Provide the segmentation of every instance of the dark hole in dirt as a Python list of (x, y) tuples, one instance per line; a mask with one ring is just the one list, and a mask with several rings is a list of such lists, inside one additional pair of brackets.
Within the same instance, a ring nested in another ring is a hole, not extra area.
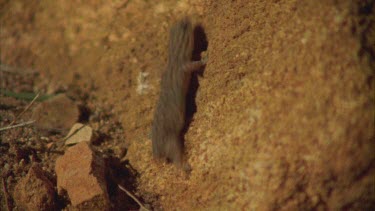
[(96, 140), (91, 144), (96, 145), (97, 145), (97, 146), (104, 142), (106, 141), (104, 140), (108, 140), (112, 138), (107, 134), (98, 132), (100, 133), (97, 134), (97, 136)]
[(107, 183), (108, 192), (110, 199), (114, 204), (114, 210), (138, 210), (139, 208), (138, 204), (117, 186), (120, 185), (125, 188), (132, 193), (136, 192), (135, 191), (136, 178), (138, 174), (132, 167), (128, 161), (121, 162), (118, 158), (113, 157), (109, 157), (106, 161), (109, 169), (107, 177), (108, 185)]
[(19, 161), (23, 160), (28, 163), (30, 162), (30, 158), (33, 157), (37, 161), (36, 150), (32, 148), (27, 146), (17, 145), (13, 145), (11, 149), (14, 154), (15, 154), (15, 158), (17, 162), (21, 162)]
[(360, 5), (359, 10), (358, 8), (360, 14), (368, 15), (372, 13), (373, 7), (375, 2), (373, 1), (364, 1), (360, 3), (363, 5)]
[(56, 191), (56, 195), (55, 193), (56, 201), (56, 210), (62, 210), (67, 207), (67, 206), (70, 202), (68, 195), (69, 194), (65, 191), (67, 190), (62, 189), (62, 191), (61, 189), (58, 195)]
[(91, 112), (89, 108), (85, 106), (79, 106), (80, 114), (79, 118), (79, 122), (84, 123), (88, 123), (90, 115), (91, 115)]
[(200, 25), (199, 25), (195, 27), (194, 32), (194, 49), (192, 55), (192, 60), (195, 61), (199, 60), (201, 59), (201, 55), (200, 55), (202, 52), (207, 50), (208, 44), (206, 35), (202, 26)]
[[(186, 109), (185, 113), (186, 119), (184, 128), (181, 135), (183, 136), (187, 131), (188, 129), (194, 114), (197, 112), (197, 108), (195, 99), (199, 86), (198, 76), (204, 77), (203, 76), (205, 67), (203, 67), (193, 73), (191, 78), (189, 90), (187, 94), (186, 103)], [(208, 44), (206, 35), (204, 30), (202, 26), (200, 25), (199, 25), (195, 27), (194, 32), (194, 48), (192, 56), (192, 60), (194, 61), (198, 61), (202, 59), (201, 54), (202, 52), (207, 50)]]

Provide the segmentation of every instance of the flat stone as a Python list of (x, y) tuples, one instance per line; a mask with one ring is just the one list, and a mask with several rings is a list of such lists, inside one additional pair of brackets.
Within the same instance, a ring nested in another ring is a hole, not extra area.
[(69, 148), (62, 157), (58, 158), (56, 162), (55, 169), (57, 177), (57, 183), (58, 193), (61, 194), (65, 190), (67, 193), (73, 206), (77, 207), (80, 209), (88, 209), (101, 210), (109, 208), (109, 199), (107, 191), (107, 187), (105, 177), (105, 163), (104, 159), (95, 154), (88, 142), (81, 142), (74, 146)]
[(93, 130), (90, 126), (79, 123), (77, 123), (73, 125), (65, 139), (66, 139), (65, 145), (69, 145), (74, 144), (85, 141), (90, 143), (94, 141), (95, 140), (95, 136), (93, 132)]
[(66, 131), (70, 129), (74, 123), (76, 123), (79, 119), (80, 112), (78, 106), (64, 94), (61, 94), (56, 96), (37, 105), (34, 109), (32, 115), (32, 119), (36, 121), (35, 124), (38, 128), (47, 130), (58, 131), (62, 131), (60, 130)]
[(28, 174), (18, 182), (15, 188), (14, 194), (14, 198), (16, 202), (16, 204), (26, 210), (54, 210), (55, 206), (55, 192), (54, 187), (52, 183), (46, 176), (44, 171), (37, 165), (33, 165), (29, 170)]

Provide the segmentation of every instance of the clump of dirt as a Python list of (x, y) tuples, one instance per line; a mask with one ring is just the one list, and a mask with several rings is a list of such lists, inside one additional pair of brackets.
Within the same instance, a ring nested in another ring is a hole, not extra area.
[[(5, 129), (10, 125), (16, 126), (20, 123), (29, 122), (33, 118), (36, 111), (34, 108), (44, 104), (37, 99), (42, 99), (46, 96), (38, 97), (33, 105), (28, 97), (33, 91), (34, 82), (41, 79), (38, 75), (25, 73), (24, 69), (15, 72), (13, 67), (11, 72), (1, 72), (6, 85), (2, 87), (2, 96), (0, 100), (1, 133), (0, 140), (0, 162), (1, 188), (1, 210), (21, 210), (26, 207), (53, 206), (58, 209), (71, 209), (69, 199), (64, 195), (54, 197), (57, 192), (56, 181), (55, 163), (58, 158), (63, 155), (68, 147), (64, 143), (66, 139), (67, 131), (59, 128), (49, 128), (55, 124), (43, 124), (44, 128), (36, 124), (29, 124), (9, 129)], [(118, 189), (117, 184), (121, 184), (134, 193), (135, 177), (136, 173), (128, 162), (120, 162), (119, 158), (125, 156), (127, 147), (122, 140), (122, 127), (116, 118), (112, 116), (110, 109), (86, 102), (93, 100), (89, 97), (87, 99), (73, 88), (65, 93), (81, 107), (81, 115), (80, 122), (92, 126), (98, 135), (93, 147), (105, 160), (110, 170), (106, 174), (111, 201), (114, 209), (135, 209), (139, 207), (134, 200)], [(38, 164), (42, 167), (42, 171), (49, 177), (47, 182), (51, 181), (55, 190), (48, 189), (49, 194), (45, 194), (46, 190), (42, 182), (48, 179), (36, 180), (39, 174), (28, 173), (34, 164)], [(66, 108), (60, 108), (60, 119), (56, 109), (51, 117), (54, 123), (66, 120)], [(3, 90), (13, 90), (13, 85), (26, 80), (30, 82), (28, 86), (23, 86), (21, 94)], [(61, 98), (61, 94), (53, 94), (58, 96), (54, 98)], [(26, 187), (34, 192), (21, 189)], [(50, 204), (40, 204), (44, 200)], [(49, 121), (47, 118), (38, 121)]]
[[(291, 0), (267, 1), (215, 1), (211, 0), (151, 1), (93, 1), (82, 3), (61, 1), (30, 3), (24, 0), (1, 1), (0, 59), (2, 64), (19, 68), (18, 73), (0, 72), (2, 90), (37, 92), (48, 94), (64, 92), (84, 108), (87, 123), (102, 134), (103, 138), (95, 149), (126, 161), (137, 173), (136, 192), (155, 208), (172, 209), (303, 209), (370, 209), (375, 207), (374, 156), (372, 150), (375, 146), (374, 103), (374, 41), (374, 1), (316, 1), (312, 2)], [(160, 77), (165, 67), (169, 26), (183, 15), (190, 15), (202, 30), (196, 41), (207, 50), (208, 62), (202, 74), (195, 76), (188, 105), (190, 121), (186, 128), (185, 139), (186, 157), (193, 170), (188, 179), (172, 165), (155, 162), (152, 158), (149, 136), (153, 113), (159, 90)], [(1, 165), (7, 165), (5, 180), (11, 196), (16, 181), (23, 176), (32, 162), (39, 162), (53, 175), (54, 160), (60, 155), (44, 152), (46, 145), (62, 138), (58, 133), (44, 138), (30, 126), (11, 130), (1, 134)], [(8, 124), (28, 103), (8, 97), (1, 97), (1, 127)], [(16, 159), (19, 148), (27, 154)], [(20, 120), (29, 120), (27, 112)]]

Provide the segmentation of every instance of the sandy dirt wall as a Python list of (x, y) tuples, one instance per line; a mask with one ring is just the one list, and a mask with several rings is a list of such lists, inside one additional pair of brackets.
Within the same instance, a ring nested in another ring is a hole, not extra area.
[[(374, 1), (260, 1), (199, 0), (163, 1), (106, 1), (70, 2), (59, 0), (30, 4), (25, 1), (1, 1), (1, 62), (22, 67), (31, 67), (40, 71), (44, 79), (34, 88), (48, 92), (75, 87), (96, 97), (95, 104), (111, 107), (113, 112), (121, 121), (124, 129), (123, 142), (129, 148), (126, 157), (139, 173), (138, 192), (147, 202), (165, 209), (252, 209), (256, 210), (367, 209), (374, 207), (374, 76), (374, 27), (369, 20), (374, 20)], [(168, 33), (170, 25), (184, 14), (188, 14), (203, 27), (207, 43), (208, 63), (202, 75), (192, 77), (195, 81), (195, 98), (188, 106), (196, 108), (185, 136), (186, 156), (193, 170), (188, 178), (171, 165), (158, 163), (152, 159), (149, 135), (153, 112), (159, 91), (160, 76), (166, 63)]]

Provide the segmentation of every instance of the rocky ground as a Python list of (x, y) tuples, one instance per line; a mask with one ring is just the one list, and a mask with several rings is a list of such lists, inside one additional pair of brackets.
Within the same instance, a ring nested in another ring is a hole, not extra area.
[[(375, 207), (374, 155), (375, 142), (374, 103), (375, 35), (374, 0), (312, 1), (285, 0), (269, 1), (192, 0), (168, 1), (123, 0), (113, 1), (97, 0), (86, 2), (50, 1), (0, 0), (0, 136), (1, 210), (101, 209), (128, 210), (144, 209), (185, 210), (241, 209), (268, 210), (371, 210)], [(187, 176), (172, 165), (153, 160), (149, 135), (162, 72), (166, 62), (168, 33), (170, 25), (184, 15), (189, 15), (197, 25), (196, 36), (196, 52), (204, 51), (209, 60), (204, 70), (193, 76), (187, 103), (189, 121), (185, 135), (186, 158), (193, 170)], [(124, 187), (129, 194), (120, 189), (118, 185)]]

